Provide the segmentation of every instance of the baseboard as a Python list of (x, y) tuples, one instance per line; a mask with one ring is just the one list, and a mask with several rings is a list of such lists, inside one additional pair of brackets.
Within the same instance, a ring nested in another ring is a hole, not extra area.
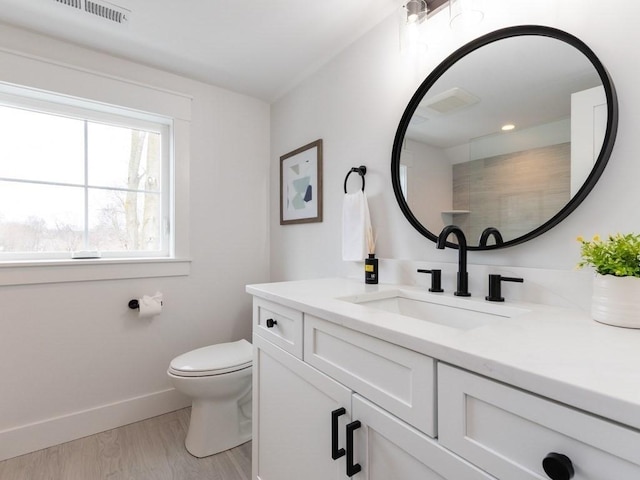
[(5, 430), (0, 431), (0, 461), (91, 435), (186, 407), (190, 404), (190, 399), (179, 393), (174, 388), (165, 390), (57, 417)]

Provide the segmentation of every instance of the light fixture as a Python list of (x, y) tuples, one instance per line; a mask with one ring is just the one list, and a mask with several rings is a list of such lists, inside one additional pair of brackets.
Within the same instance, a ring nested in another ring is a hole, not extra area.
[(510, 131), (516, 128), (514, 124), (506, 124), (501, 127), (502, 132), (503, 131)]
[(427, 17), (427, 4), (426, 0), (409, 0), (405, 6), (407, 12), (407, 16), (406, 20), (407, 24), (418, 24), (423, 22)]
[(480, 4), (480, 0), (449, 0), (450, 20), (450, 25), (453, 30), (471, 27), (481, 22), (484, 17), (484, 13)]
[(426, 0), (410, 0), (400, 10), (401, 14), (399, 18), (400, 22), (400, 49), (402, 56), (410, 58), (420, 57), (427, 49), (425, 38), (425, 31), (428, 7)]

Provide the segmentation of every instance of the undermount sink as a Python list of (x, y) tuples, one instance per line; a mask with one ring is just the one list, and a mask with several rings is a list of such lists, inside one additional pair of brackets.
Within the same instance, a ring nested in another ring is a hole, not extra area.
[(341, 300), (362, 305), (371, 308), (422, 320), (437, 324), (464, 330), (468, 330), (482, 326), (507, 318), (511, 318), (530, 312), (526, 309), (496, 304), (483, 303), (466, 298), (447, 297), (434, 294), (404, 290), (390, 290), (363, 294), (339, 298)]

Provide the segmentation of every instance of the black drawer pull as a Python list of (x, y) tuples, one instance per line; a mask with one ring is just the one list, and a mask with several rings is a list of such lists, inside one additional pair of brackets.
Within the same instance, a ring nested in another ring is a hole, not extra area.
[(338, 448), (338, 418), (346, 413), (345, 408), (341, 407), (331, 412), (331, 445), (332, 459), (335, 460), (345, 455), (345, 448)]
[(349, 478), (361, 471), (361, 467), (360, 464), (354, 464), (353, 458), (354, 456), (354, 443), (353, 432), (357, 429), (361, 427), (361, 422), (357, 420), (350, 423), (346, 426), (346, 473)]
[(544, 471), (551, 480), (570, 480), (574, 475), (574, 469), (571, 460), (566, 456), (562, 454), (551, 452), (543, 459), (542, 464)]
[(273, 328), (276, 324), (277, 326), (277, 321), (273, 319), (270, 318), (266, 320), (266, 324), (267, 328)]

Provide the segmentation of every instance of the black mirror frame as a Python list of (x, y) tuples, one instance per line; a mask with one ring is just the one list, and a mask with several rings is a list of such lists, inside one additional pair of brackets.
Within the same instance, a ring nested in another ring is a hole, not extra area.
[[(600, 76), (605, 91), (607, 102), (607, 123), (603, 144), (597, 159), (590, 173), (582, 186), (563, 208), (545, 223), (526, 234), (498, 245), (478, 246), (468, 246), (468, 250), (490, 250), (517, 245), (530, 240), (553, 228), (568, 216), (586, 197), (598, 181), (609, 160), (616, 138), (618, 122), (618, 104), (616, 91), (609, 73), (592, 50), (578, 38), (564, 31), (550, 27), (534, 25), (521, 25), (498, 30), (480, 37), (459, 48), (438, 65), (427, 77), (413, 95), (401, 118), (395, 137), (392, 151), (391, 174), (394, 193), (401, 210), (411, 225), (421, 234), (433, 242), (437, 242), (437, 236), (420, 223), (409, 207), (402, 192), (399, 173), (401, 150), (408, 125), (421, 100), (440, 77), (453, 65), (471, 52), (496, 41), (517, 36), (534, 35), (554, 38), (573, 46), (588, 58)], [(459, 248), (455, 243), (447, 242), (446, 247)]]

